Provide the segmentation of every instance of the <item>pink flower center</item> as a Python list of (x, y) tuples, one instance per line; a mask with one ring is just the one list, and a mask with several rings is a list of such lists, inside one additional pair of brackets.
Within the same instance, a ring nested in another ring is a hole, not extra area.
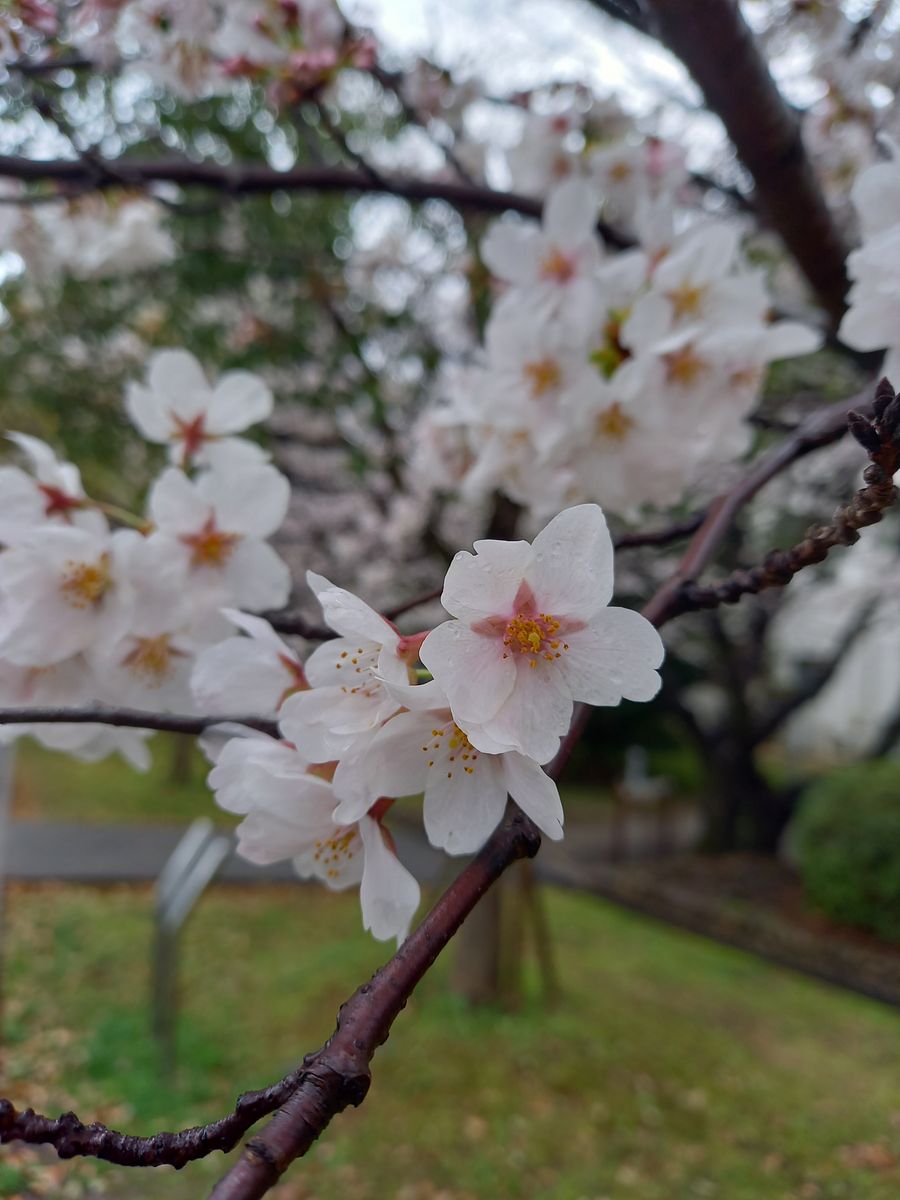
[(241, 538), (241, 534), (224, 532), (218, 528), (214, 517), (210, 516), (198, 532), (181, 536), (180, 541), (191, 549), (191, 565), (197, 567), (205, 566), (221, 568), (228, 562)]
[(557, 636), (561, 627), (561, 621), (552, 615), (544, 613), (533, 616), (519, 612), (507, 622), (502, 644), (511, 652), (530, 656), (529, 665), (532, 669), (536, 668), (539, 657), (551, 662), (561, 657), (561, 653), (569, 649), (568, 645)]
[(60, 586), (64, 599), (74, 608), (81, 609), (99, 606), (105, 594), (112, 585), (112, 581), (109, 568), (109, 555), (104, 552), (96, 562), (90, 563), (71, 561), (67, 562)]
[(542, 260), (540, 264), (540, 273), (542, 278), (562, 285), (571, 281), (576, 276), (576, 264), (574, 258), (566, 255), (557, 248), (553, 248)]
[(172, 647), (168, 633), (155, 637), (136, 637), (132, 648), (121, 661), (121, 665), (129, 669), (149, 686), (159, 686), (173, 673), (173, 659), (185, 656), (184, 652)]

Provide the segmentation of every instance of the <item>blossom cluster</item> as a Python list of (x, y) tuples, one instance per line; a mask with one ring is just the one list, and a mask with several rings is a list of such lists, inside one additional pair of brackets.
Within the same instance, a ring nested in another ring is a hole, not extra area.
[[(45, 442), (19, 434), (9, 435), (25, 457), (26, 465), (0, 467), (0, 688), (4, 706), (124, 706), (156, 711), (191, 712), (190, 674), (197, 652), (231, 633), (233, 626), (220, 610), (230, 607), (264, 610), (285, 605), (291, 588), (288, 568), (267, 541), (282, 523), (289, 500), (288, 482), (256, 444), (235, 435), (268, 415), (273, 399), (262, 379), (243, 370), (224, 374), (212, 388), (194, 357), (182, 350), (161, 350), (151, 357), (145, 383), (131, 383), (125, 402), (129, 414), (147, 440), (167, 445), (172, 462), (150, 486), (144, 514), (133, 515), (86, 496), (77, 467), (59, 460)], [(28, 731), (46, 744), (92, 760), (117, 749), (139, 767), (148, 763), (143, 733), (88, 724), (3, 728), (6, 739)]]
[[(750, 268), (741, 257), (739, 225), (704, 221), (678, 234), (655, 223), (652, 241), (614, 255), (607, 253), (595, 229), (601, 193), (594, 182), (572, 177), (550, 191), (541, 225), (504, 219), (493, 224), (480, 249), (499, 289), (477, 361), (446, 371), (439, 401), (424, 414), (417, 431), (416, 463), (420, 476), (474, 499), (498, 488), (539, 516), (576, 502), (595, 501), (614, 513), (632, 517), (642, 506), (675, 504), (710, 468), (739, 456), (748, 446), (747, 416), (756, 403), (767, 364), (776, 359), (813, 352), (821, 343), (817, 332), (796, 322), (767, 320), (770, 303), (762, 270)], [(652, 210), (673, 213), (672, 205)]]
[(85, 280), (124, 275), (170, 262), (176, 255), (175, 244), (164, 222), (164, 208), (152, 198), (126, 191), (97, 193), (73, 199), (64, 198), (36, 205), (17, 204), (23, 190), (12, 185), (5, 188), (0, 215), (0, 249), (13, 251), (24, 261), (33, 278), (40, 283), (51, 283), (64, 276)]
[(419, 903), (418, 884), (397, 858), (384, 818), (395, 799), (422, 794), (425, 832), (431, 844), (451, 854), (470, 854), (483, 844), (502, 817), (509, 795), (549, 838), (562, 837), (563, 815), (557, 786), (542, 767), (554, 757), (571, 722), (575, 702), (613, 706), (623, 699), (648, 700), (657, 692), (663, 651), (658, 632), (637, 612), (609, 606), (613, 583), (612, 546), (601, 509), (585, 504), (559, 513), (532, 542), (483, 540), (456, 555), (447, 573), (441, 601), (451, 618), (430, 631), (406, 637), (358, 597), (310, 571), (308, 581), (335, 636), (314, 650), (301, 666), (264, 620), (243, 618), (245, 634), (202, 652), (194, 671), (195, 700), (218, 711), (235, 712), (251, 700), (264, 712), (277, 714), (279, 738), (243, 729), (220, 749), (209, 781), (222, 808), (245, 815), (238, 829), (239, 852), (258, 864), (291, 858), (299, 872), (339, 889), (359, 884), (364, 922), (377, 939), (402, 938)]
[(260, 80), (270, 85), (272, 97), (280, 102), (298, 98), (330, 81), (342, 67), (370, 65), (373, 51), (368, 38), (352, 35), (333, 0), (126, 0), (84, 0), (67, 14), (57, 11), (58, 7), (27, 0), (18, 0), (0, 15), (0, 54), (7, 62), (17, 59), (41, 35), (77, 47), (103, 67), (119, 62), (138, 69), (181, 98), (192, 99), (223, 91), (237, 78)]

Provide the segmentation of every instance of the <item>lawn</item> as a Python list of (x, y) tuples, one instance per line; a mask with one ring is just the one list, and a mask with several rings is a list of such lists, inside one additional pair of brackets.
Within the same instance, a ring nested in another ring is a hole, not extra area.
[[(549, 909), (563, 984), (563, 999), (552, 1012), (543, 1010), (533, 978), (523, 1012), (469, 1011), (446, 991), (446, 962), (429, 976), (374, 1062), (374, 1085), (363, 1108), (343, 1114), (273, 1195), (280, 1200), (467, 1200), (548, 1197), (558, 1200), (893, 1200), (900, 1192), (900, 1022), (894, 1012), (581, 896), (550, 892)], [(13, 1099), (53, 1111), (73, 1106), (84, 1119), (98, 1118), (140, 1133), (204, 1120), (227, 1110), (236, 1091), (274, 1079), (330, 1032), (336, 1005), (385, 954), (360, 929), (356, 899), (303, 888), (215, 889), (204, 898), (185, 931), (180, 1073), (173, 1088), (161, 1085), (146, 1032), (150, 895), (143, 889), (53, 888), (13, 888), (7, 910), (6, 1089)], [(59, 1164), (42, 1154), (7, 1146), (0, 1171), (0, 1195), (200, 1200), (224, 1165), (221, 1155), (176, 1174), (167, 1169), (139, 1174), (82, 1162)]]

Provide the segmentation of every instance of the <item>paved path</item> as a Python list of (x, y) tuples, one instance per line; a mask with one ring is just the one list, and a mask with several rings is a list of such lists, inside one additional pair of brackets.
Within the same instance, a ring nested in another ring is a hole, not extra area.
[[(98, 825), (27, 821), (12, 821), (7, 828), (7, 845), (2, 849), (6, 879), (22, 881), (58, 881), (99, 885), (123, 882), (153, 882), (185, 831), (184, 825)], [(623, 821), (599, 821), (573, 826), (563, 843), (546, 844), (538, 860), (539, 874), (549, 880), (572, 883), (589, 863), (633, 860), (692, 845), (698, 825), (687, 812), (668, 829), (662, 842), (656, 822), (638, 813)], [(400, 858), (422, 882), (431, 883), (445, 877), (450, 860), (427, 844), (419, 827), (395, 821), (392, 827)], [(222, 883), (245, 884), (297, 881), (289, 861), (261, 869), (231, 854), (217, 876)]]

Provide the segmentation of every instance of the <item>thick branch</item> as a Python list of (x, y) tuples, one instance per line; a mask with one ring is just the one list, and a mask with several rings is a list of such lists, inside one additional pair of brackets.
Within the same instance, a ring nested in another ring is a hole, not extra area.
[(835, 324), (843, 312), (848, 282), (845, 267), (846, 250), (803, 146), (798, 117), (779, 93), (757, 44), (741, 14), (737, 0), (647, 0), (652, 32), (683, 62), (703, 92), (708, 107), (721, 118), (739, 156), (755, 180), (754, 201), (780, 235)]
[[(539, 218), (543, 202), (518, 194), (440, 178), (416, 179), (400, 176), (374, 177), (368, 172), (341, 167), (303, 166), (282, 173), (262, 164), (248, 163), (224, 166), (211, 162), (194, 162), (179, 158), (142, 159), (126, 157), (113, 160), (97, 160), (96, 165), (79, 159), (36, 160), (0, 155), (0, 176), (34, 183), (49, 182), (80, 190), (90, 189), (103, 190), (113, 187), (145, 188), (155, 183), (170, 183), (185, 187), (204, 187), (232, 197), (285, 191), (325, 193), (386, 193), (417, 202), (438, 198), (461, 210), (497, 213), (512, 211)], [(601, 221), (597, 229), (609, 244), (623, 249), (633, 243)]]

